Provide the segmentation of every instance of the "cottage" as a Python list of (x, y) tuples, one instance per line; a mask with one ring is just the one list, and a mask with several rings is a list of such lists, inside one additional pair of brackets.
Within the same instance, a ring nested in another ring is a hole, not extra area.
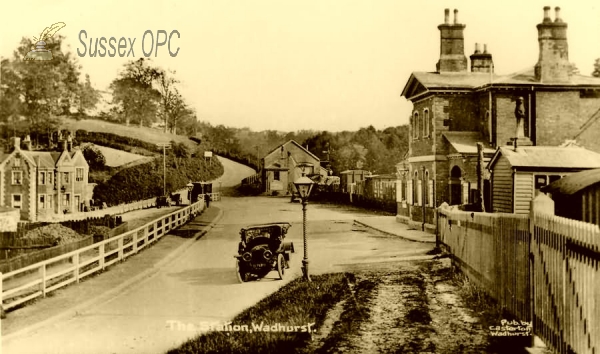
[(6, 206), (19, 209), (22, 220), (35, 221), (51, 215), (83, 211), (83, 206), (88, 204), (92, 193), (92, 187), (88, 182), (89, 167), (80, 149), (73, 149), (69, 151), (67, 141), (64, 141), (62, 152), (20, 150), (20, 138), (14, 138), (14, 151), (5, 156), (0, 164), (0, 206)]
[(262, 173), (263, 191), (268, 194), (285, 195), (294, 191), (293, 182), (303, 174), (317, 180), (327, 177), (328, 173), (326, 169), (321, 167), (320, 159), (298, 143), (292, 139), (269, 152), (261, 161), (262, 167)]
[[(600, 128), (600, 79), (573, 73), (568, 54), (567, 25), (560, 16), (560, 8), (556, 8), (553, 20), (550, 15), (550, 8), (545, 6), (542, 21), (537, 25), (539, 57), (536, 65), (503, 77), (495, 73), (495, 63), (486, 45), (477, 44), (469, 62), (464, 50), (464, 30), (466, 25), (458, 21), (458, 10), (454, 10), (454, 20), (450, 21), (450, 9), (445, 10), (444, 22), (437, 27), (440, 34), (440, 54), (434, 72), (412, 72), (400, 95), (413, 103), (413, 111), (410, 118), (408, 168), (408, 179), (402, 186), (409, 189), (400, 192), (396, 219), (412, 223), (427, 223), (431, 228), (435, 227), (435, 209), (444, 202), (452, 204), (473, 203), (477, 194), (477, 157), (475, 144), (480, 141), (483, 145), (484, 160), (490, 159), (498, 148), (506, 146), (518, 137), (518, 146), (557, 146), (567, 140), (576, 138), (578, 143), (591, 150), (600, 152), (600, 141), (595, 134)], [(484, 178), (483, 186), (484, 192), (486, 183)]]
[(555, 147), (528, 146), (515, 148), (509, 147), (502, 147), (497, 150), (487, 167), (491, 173), (492, 212), (527, 214), (530, 210), (530, 202), (540, 191), (542, 187), (549, 185), (565, 176), (587, 169), (600, 168), (600, 154), (583, 148), (573, 147)]
[(541, 191), (548, 194), (555, 202), (555, 214), (560, 216), (595, 224), (600, 226), (600, 169), (593, 169), (572, 174), (554, 182), (547, 186), (542, 188)]

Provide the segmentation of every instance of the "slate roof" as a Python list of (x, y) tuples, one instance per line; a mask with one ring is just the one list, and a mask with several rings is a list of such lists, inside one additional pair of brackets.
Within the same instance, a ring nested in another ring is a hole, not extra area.
[(488, 165), (488, 169), (492, 168), (495, 162), (501, 154), (506, 157), (512, 167), (560, 168), (572, 169), (581, 168), (600, 168), (600, 154), (580, 147), (560, 147), (538, 146), (521, 146), (516, 151), (511, 147), (500, 147)]
[(37, 163), (38, 167), (47, 168), (54, 168), (60, 154), (57, 156), (53, 156), (51, 152), (31, 151), (23, 151), (22, 149), (21, 153), (30, 156)]
[(555, 194), (570, 195), (574, 194), (584, 189), (589, 186), (600, 183), (600, 168), (574, 173), (564, 177), (541, 189), (543, 192)]
[(521, 71), (507, 75), (502, 76), (483, 72), (472, 72), (468, 71), (460, 72), (413, 72), (409, 78), (402, 92), (401, 96), (408, 98), (414, 97), (426, 91), (445, 90), (475, 90), (491, 86), (505, 86), (528, 85), (540, 86), (561, 87), (569, 86), (578, 87), (600, 87), (600, 78), (580, 75), (575, 75), (571, 76), (570, 81), (562, 83), (552, 82), (541, 82), (536, 80), (533, 66)]
[(291, 143), (295, 145), (312, 157), (318, 161), (320, 161), (320, 159), (315, 155), (308, 150), (300, 144), (293, 140), (290, 140), (285, 143), (280, 145), (268, 152), (265, 156), (268, 156), (274, 152), (281, 149), (281, 147)]
[(491, 154), (495, 153), (495, 150), (485, 146), (486, 139), (482, 137), (479, 132), (465, 131), (453, 131), (451, 132), (444, 132), (443, 134), (445, 138), (449, 141), (451, 145), (458, 153), (467, 154), (477, 154), (477, 142), (484, 142), (484, 154)]

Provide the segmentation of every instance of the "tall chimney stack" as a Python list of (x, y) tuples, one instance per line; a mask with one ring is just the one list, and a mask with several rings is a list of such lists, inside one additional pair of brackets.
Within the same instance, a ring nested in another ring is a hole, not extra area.
[(544, 17), (542, 23), (538, 24), (539, 59), (535, 67), (535, 76), (537, 81), (542, 82), (554, 82), (558, 83), (570, 81), (571, 71), (571, 66), (568, 59), (567, 24), (560, 18), (560, 7), (555, 7), (555, 21), (553, 22), (550, 17), (550, 7), (546, 6), (544, 9)]
[(438, 26), (440, 33), (441, 40), (440, 47), (440, 58), (436, 66), (437, 72), (463, 72), (468, 70), (468, 65), (466, 56), (464, 54), (464, 29), (467, 26), (458, 22), (458, 10), (454, 10), (454, 24), (449, 24), (449, 9), (445, 9), (445, 16), (444, 23)]

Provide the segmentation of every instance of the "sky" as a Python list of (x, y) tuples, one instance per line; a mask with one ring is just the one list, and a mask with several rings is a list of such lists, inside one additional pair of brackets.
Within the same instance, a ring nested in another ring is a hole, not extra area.
[[(542, 21), (544, 6), (556, 7), (561, 6), (561, 16), (568, 25), (569, 58), (585, 76), (592, 72), (595, 59), (600, 57), (600, 4), (597, 0), (563, 1), (484, 1), (458, 0), (454, 1), (348, 0), (218, 0), (177, 1), (155, 0), (133, 1), (93, 1), (67, 0), (37, 1), (21, 0), (3, 4), (3, 19), (0, 23), (0, 57), (11, 57), (22, 37), (37, 37), (44, 28), (56, 22), (67, 23), (58, 33), (65, 36), (69, 50), (75, 54), (84, 74), (88, 73), (95, 88), (105, 90), (127, 61), (143, 57), (142, 39), (146, 52), (154, 48), (151, 58), (157, 66), (175, 71), (181, 83), (181, 92), (200, 120), (232, 127), (284, 131), (308, 130), (329, 131), (355, 130), (372, 124), (377, 130), (408, 123), (412, 105), (400, 95), (412, 71), (434, 71), (439, 56), (440, 36), (437, 26), (443, 22), (445, 8), (458, 10), (459, 22), (465, 24), (465, 56), (473, 54), (475, 43), (485, 43), (493, 57), (496, 74), (510, 74), (536, 65), (539, 53), (536, 25)], [(86, 47), (98, 37), (134, 39), (134, 56), (91, 57), (80, 41), (82, 29), (87, 33)], [(151, 46), (159, 30), (180, 32), (170, 37), (171, 52), (179, 51), (175, 57), (170, 56), (167, 46)], [(143, 34), (150, 29), (153, 37)]]

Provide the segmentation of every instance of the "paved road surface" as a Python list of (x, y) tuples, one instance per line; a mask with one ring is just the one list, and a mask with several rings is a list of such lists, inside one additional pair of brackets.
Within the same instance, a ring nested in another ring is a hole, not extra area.
[(213, 181), (213, 189), (215, 192), (219, 192), (219, 188), (225, 189), (226, 188), (234, 187), (241, 184), (242, 179), (253, 175), (257, 172), (251, 168), (228, 159), (220, 156), (218, 158), (222, 164), (224, 168), (224, 174), (219, 178)]
[[(224, 216), (212, 231), (196, 242), (179, 257), (137, 287), (93, 307), (77, 316), (4, 343), (4, 353), (162, 353), (197, 333), (169, 329), (169, 323), (225, 322), (299, 275), (303, 249), (302, 244), (301, 205), (289, 203), (289, 198), (254, 197), (250, 198), (227, 198), (215, 204), (225, 211)], [(308, 205), (310, 272), (319, 273), (343, 270), (349, 264), (389, 261), (424, 253), (434, 246), (376, 234), (366, 229), (353, 225), (353, 218), (369, 216), (356, 211), (350, 212), (338, 207)], [(292, 255), (291, 268), (284, 281), (277, 280), (276, 271), (261, 281), (239, 284), (235, 275), (233, 255), (236, 251), (240, 228), (246, 224), (288, 220), (294, 224), (288, 234), (288, 240), (295, 242), (296, 253)], [(99, 277), (111, 275), (109, 271)]]

